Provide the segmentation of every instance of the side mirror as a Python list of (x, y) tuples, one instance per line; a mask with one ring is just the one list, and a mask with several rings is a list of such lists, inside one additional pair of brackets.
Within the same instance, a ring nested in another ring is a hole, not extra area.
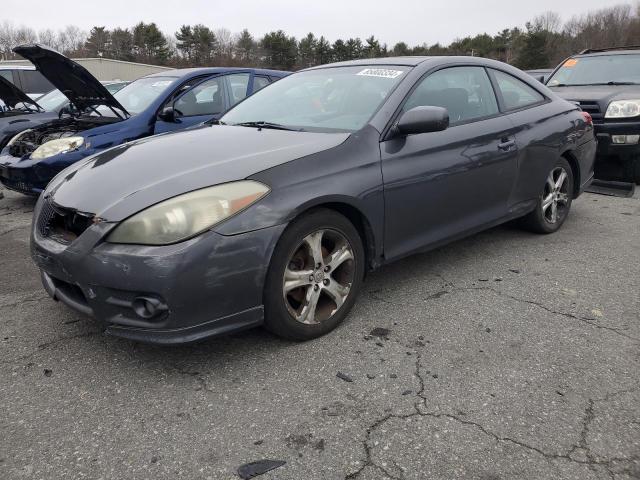
[(541, 75), (533, 77), (538, 81), (543, 84), (545, 84), (545, 77), (544, 75)]
[(175, 110), (173, 106), (167, 106), (162, 109), (158, 115), (158, 117), (162, 120), (166, 122), (172, 122), (170, 123), (176, 122), (177, 117), (176, 114)]
[(431, 106), (419, 106), (413, 108), (402, 114), (395, 128), (398, 133), (402, 135), (406, 135), (435, 132), (446, 130), (449, 126), (449, 115), (447, 109), (441, 107)]

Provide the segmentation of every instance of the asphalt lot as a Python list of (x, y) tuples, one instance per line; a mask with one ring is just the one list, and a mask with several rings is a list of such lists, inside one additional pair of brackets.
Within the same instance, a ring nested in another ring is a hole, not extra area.
[[(627, 200), (587, 194), (577, 201), (564, 228), (554, 236), (537, 236), (509, 227), (497, 228), (438, 250), (404, 260), (368, 277), (363, 295), (345, 325), (324, 338), (305, 344), (287, 343), (258, 330), (190, 346), (166, 349), (104, 337), (91, 321), (48, 299), (28, 254), (28, 235), (33, 201), (6, 192), (0, 206), (0, 479), (233, 479), (238, 465), (269, 458), (288, 462), (259, 479), (582, 479), (640, 479), (640, 194)], [(337, 378), (339, 371), (352, 382)]]

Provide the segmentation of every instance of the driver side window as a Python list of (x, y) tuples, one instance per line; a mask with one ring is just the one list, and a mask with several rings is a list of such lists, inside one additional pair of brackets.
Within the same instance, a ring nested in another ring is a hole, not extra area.
[(484, 68), (480, 67), (451, 67), (436, 72), (423, 79), (404, 104), (403, 111), (419, 106), (434, 106), (446, 108), (449, 113), (451, 126), (495, 115), (499, 113), (497, 101), (489, 78)]
[(221, 77), (216, 77), (200, 84), (184, 94), (175, 102), (174, 107), (178, 114), (182, 116), (198, 116), (219, 114), (224, 111), (224, 103), (222, 83)]

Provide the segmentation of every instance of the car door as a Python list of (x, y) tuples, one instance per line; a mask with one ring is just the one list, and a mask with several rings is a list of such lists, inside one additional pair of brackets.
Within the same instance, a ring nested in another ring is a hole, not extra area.
[(478, 66), (456, 66), (439, 70), (421, 79), (406, 98), (400, 114), (418, 106), (437, 106), (447, 108), (450, 118), (450, 127), (444, 131), (389, 138), (381, 142), (381, 155), (385, 197), (385, 254), (387, 258), (398, 257), (490, 224), (506, 214), (509, 195), (515, 181), (517, 149), (511, 122), (500, 114), (496, 96), (486, 69)]
[[(224, 75), (219, 74), (205, 79), (186, 89), (171, 97), (162, 108), (156, 120), (154, 130), (155, 134), (167, 132), (185, 128), (218, 117), (228, 109), (229, 102), (224, 79)], [(167, 107), (172, 107), (172, 116), (166, 116), (161, 112), (166, 111)]]

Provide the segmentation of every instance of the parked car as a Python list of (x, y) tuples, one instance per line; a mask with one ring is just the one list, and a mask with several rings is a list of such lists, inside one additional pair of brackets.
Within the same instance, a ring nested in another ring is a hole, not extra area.
[(578, 102), (583, 110), (590, 113), (594, 121), (598, 147), (596, 168), (603, 170), (605, 174), (640, 184), (640, 50), (636, 46), (597, 50), (586, 50), (569, 58), (559, 65), (547, 82), (547, 86), (564, 99)]
[(27, 94), (30, 98), (35, 99), (54, 88), (51, 82), (44, 77), (41, 72), (37, 71), (34, 66), (12, 66), (0, 64), (0, 76), (17, 86), (21, 90)]
[(496, 61), (470, 57), (409, 57), (352, 61), (309, 69), (289, 76), (238, 104), (218, 120), (177, 134), (152, 137), (118, 146), (66, 169), (51, 182), (35, 206), (31, 243), (32, 257), (40, 269), (45, 289), (53, 298), (104, 322), (108, 334), (146, 342), (181, 343), (263, 324), (286, 339), (305, 340), (327, 333), (342, 322), (358, 297), (365, 271), (514, 219), (537, 233), (557, 232), (567, 217), (573, 201), (591, 181), (596, 145), (590, 116), (519, 70)]
[(526, 73), (533, 77), (542, 83), (545, 83), (546, 81), (554, 70), (555, 69), (535, 69), (531, 70), (526, 70), (525, 73)]
[(41, 112), (43, 109), (33, 100), (12, 83), (0, 76), (0, 119), (13, 118), (27, 114)]
[(69, 165), (108, 148), (136, 139), (185, 128), (221, 115), (227, 109), (255, 90), (288, 74), (280, 71), (232, 68), (202, 68), (164, 71), (134, 81), (113, 95), (83, 67), (51, 49), (37, 45), (18, 46), (14, 51), (32, 62), (60, 90), (64, 92), (76, 109), (71, 114), (19, 133), (9, 141), (0, 154), (0, 182), (7, 188), (29, 195), (38, 195), (55, 175)]
[[(0, 150), (18, 133), (30, 129), (59, 118), (65, 113), (72, 114), (74, 110), (79, 111), (76, 107), (72, 106), (69, 99), (57, 88), (35, 100), (31, 99), (12, 84), (0, 77), (0, 101), (3, 101), (2, 90), (6, 91), (8, 95), (8, 101), (19, 101), (11, 110), (0, 114)], [(102, 82), (108, 91), (113, 94), (130, 82)], [(23, 96), (17, 97), (16, 88)]]

